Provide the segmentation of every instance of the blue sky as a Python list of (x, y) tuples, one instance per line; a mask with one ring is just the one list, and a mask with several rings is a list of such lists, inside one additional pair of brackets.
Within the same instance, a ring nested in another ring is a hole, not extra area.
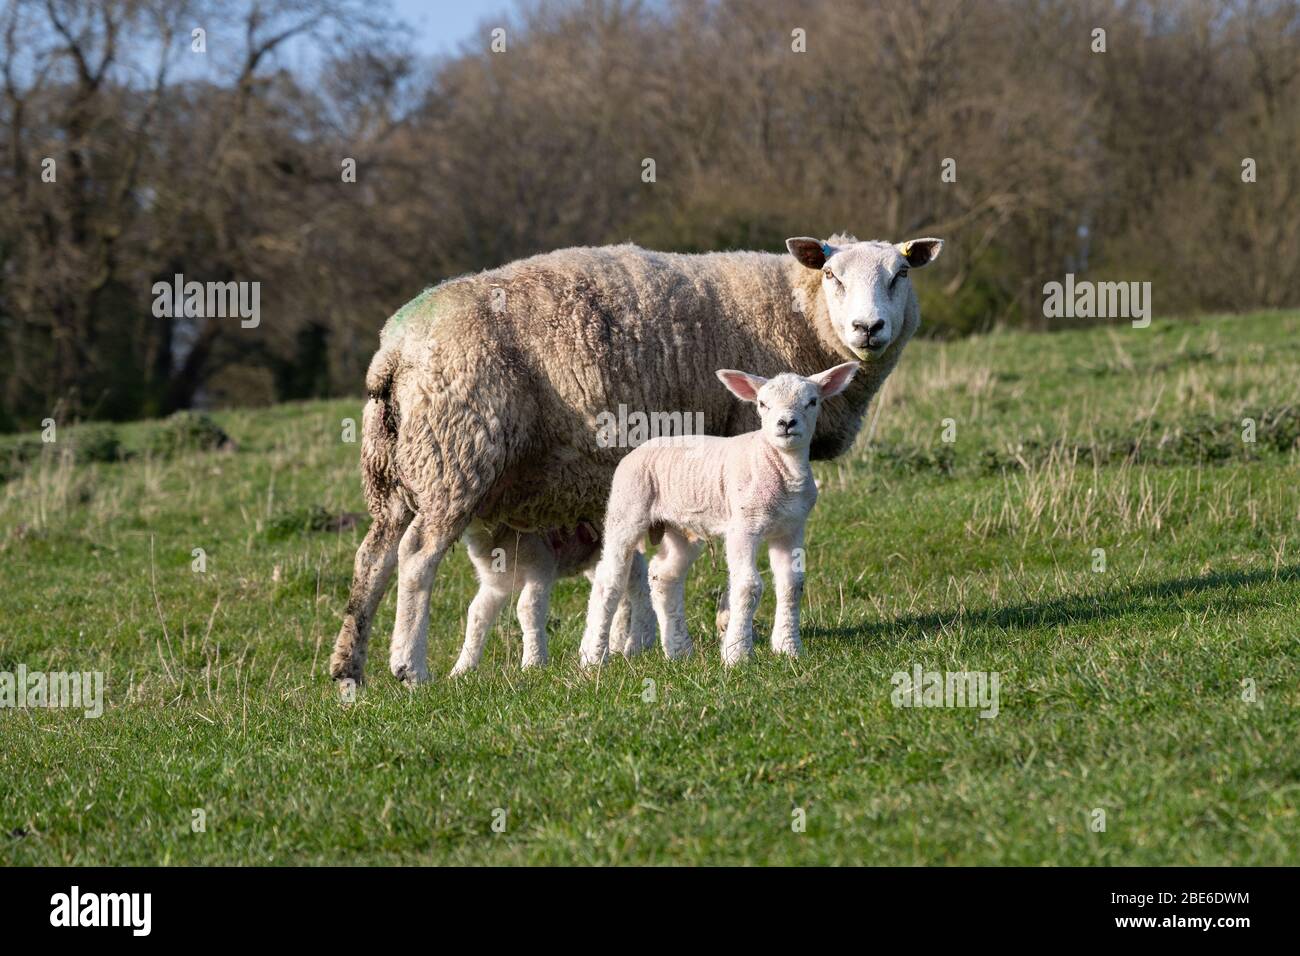
[[(411, 44), (417, 53), (433, 55), (454, 52), (461, 42), (474, 36), (481, 22), (514, 10), (516, 0), (391, 0), (393, 12), (413, 29)], [(482, 39), (486, 46), (489, 38), (485, 34)]]
[[(416, 56), (431, 57), (454, 54), (463, 42), (472, 40), (486, 47), (490, 40), (490, 26), (518, 9), (523, 0), (376, 0), (376, 12), (402, 22), (411, 30), (405, 37)], [(207, 39), (207, 55), (192, 56), (188, 30), (176, 39), (176, 58), (172, 67), (172, 79), (217, 78), (238, 67), (242, 52), (243, 37), (236, 23), (234, 29), (210, 30)], [(278, 49), (270, 62), (307, 75), (318, 65), (322, 51), (329, 46), (327, 30), (312, 38), (296, 37)], [(157, 50), (146, 46), (143, 61), (151, 67)]]

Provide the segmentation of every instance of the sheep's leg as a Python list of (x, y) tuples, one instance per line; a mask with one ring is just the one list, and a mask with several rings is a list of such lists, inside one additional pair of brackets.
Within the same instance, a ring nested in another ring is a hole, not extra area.
[(586, 668), (603, 662), (608, 653), (610, 628), (618, 605), (626, 590), (628, 575), (638, 541), (644, 532), (631, 529), (607, 529), (605, 548), (594, 572), (586, 625), (580, 648), (580, 665)]
[(726, 547), (729, 578), (729, 597), (730, 617), (727, 630), (722, 642), (722, 656), (725, 665), (731, 666), (747, 658), (752, 651), (753, 637), (753, 618), (761, 597), (763, 587), (756, 561), (759, 542), (758, 536), (747, 530), (739, 529), (727, 532)]
[(775, 539), (769, 545), (769, 560), (772, 572), (776, 599), (775, 621), (771, 635), (771, 648), (773, 653), (798, 657), (802, 650), (800, 631), (800, 606), (804, 585), (804, 567), (803, 528), (787, 537)]
[(398, 548), (398, 595), (396, 621), (390, 652), (390, 670), (394, 676), (408, 684), (418, 684), (428, 680), (427, 647), (429, 616), (429, 602), (434, 578), (439, 563), (458, 535), (433, 522), (424, 514), (418, 514), (403, 535)]
[(377, 515), (355, 556), (353, 579), (343, 621), (330, 661), (330, 674), (334, 680), (350, 680), (360, 683), (363, 679), (368, 641), (373, 619), (397, 564), (399, 542), (413, 518), (412, 512), (398, 499), (394, 498), (385, 509)]
[(644, 555), (639, 549), (633, 553), (626, 589), (616, 611), (610, 634), (610, 652), (626, 657), (632, 657), (654, 645), (656, 636), (655, 617), (648, 580), (647, 563)]
[(692, 644), (687, 628), (684, 600), (685, 579), (692, 563), (698, 556), (703, 546), (703, 542), (693, 542), (675, 529), (667, 529), (649, 569), (651, 598), (658, 621), (664, 655), (670, 659), (684, 658), (692, 653)]

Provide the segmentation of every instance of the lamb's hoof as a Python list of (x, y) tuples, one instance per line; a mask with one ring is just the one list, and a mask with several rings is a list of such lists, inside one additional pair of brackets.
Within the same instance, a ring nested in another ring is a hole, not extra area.
[(635, 641), (630, 639), (620, 644), (616, 645), (611, 641), (609, 652), (611, 656), (618, 656), (629, 660), (642, 652), (642, 647)]
[(396, 664), (391, 667), (392, 675), (407, 686), (413, 688), (429, 682), (430, 678), (427, 668), (417, 667), (410, 665)]
[(783, 656), (793, 658), (797, 658), (801, 656), (801, 650), (799, 646), (789, 643), (783, 643), (772, 646), (772, 654), (779, 656)]
[(693, 643), (688, 637), (670, 644), (664, 648), (665, 657), (669, 660), (682, 660), (690, 657), (693, 653)]
[(458, 661), (449, 673), (449, 678), (455, 678), (471, 672), (475, 669), (474, 665)]
[(751, 652), (749, 647), (742, 642), (736, 642), (731, 644), (724, 644), (722, 650), (722, 656), (724, 665), (729, 668), (735, 666), (748, 660)]
[(545, 656), (530, 656), (523, 659), (521, 665), (522, 669), (534, 669), (546, 667), (549, 659)]
[(641, 626), (630, 629), (627, 641), (621, 655), (627, 658), (632, 658), (653, 648), (659, 643), (657, 629), (657, 625), (652, 624), (648, 626)]
[(601, 664), (608, 655), (609, 649), (608, 640), (602, 641), (596, 638), (593, 632), (588, 631), (584, 633), (579, 645), (579, 666), (585, 670)]

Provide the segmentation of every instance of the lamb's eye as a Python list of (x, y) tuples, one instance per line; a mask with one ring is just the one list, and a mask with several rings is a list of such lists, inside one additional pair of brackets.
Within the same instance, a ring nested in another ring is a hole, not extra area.
[(896, 275), (892, 281), (891, 285), (895, 283), (900, 279), (908, 277), (909, 271), (907, 268), (902, 268)]
[(809, 408), (815, 407), (817, 404), (817, 399), (813, 398), (806, 407)]
[(768, 406), (766, 403), (760, 400), (758, 403), (759, 410), (766, 410)]

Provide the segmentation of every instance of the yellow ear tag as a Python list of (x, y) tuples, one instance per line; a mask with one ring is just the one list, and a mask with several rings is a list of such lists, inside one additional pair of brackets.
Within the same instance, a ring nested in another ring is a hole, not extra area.
[(904, 257), (910, 259), (910, 254), (913, 243), (912, 241), (907, 241), (909, 242), (904, 243), (902, 249), (902, 253)]

